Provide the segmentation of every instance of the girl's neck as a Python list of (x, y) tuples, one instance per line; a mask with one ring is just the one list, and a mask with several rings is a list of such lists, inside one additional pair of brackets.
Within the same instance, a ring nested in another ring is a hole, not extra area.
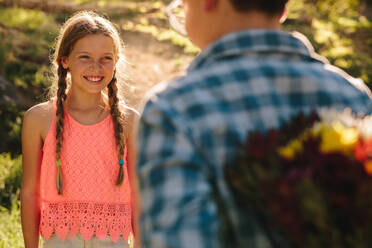
[(86, 125), (90, 125), (98, 123), (107, 117), (108, 113), (109, 113), (109, 109), (105, 103), (103, 93), (97, 94), (75, 94), (71, 89), (67, 94), (65, 105), (65, 110), (77, 121), (82, 124)]
[(75, 94), (73, 90), (71, 88), (70, 90), (67, 94), (66, 103), (66, 107), (71, 110), (84, 111), (90, 111), (98, 108), (103, 109), (107, 108), (106, 107), (106, 106), (103, 95), (102, 93), (96, 94), (78, 94), (80, 95)]

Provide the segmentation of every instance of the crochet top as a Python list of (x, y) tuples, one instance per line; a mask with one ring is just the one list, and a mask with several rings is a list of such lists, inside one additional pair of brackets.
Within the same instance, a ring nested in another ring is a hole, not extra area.
[(68, 234), (70, 239), (79, 232), (86, 241), (94, 235), (103, 240), (108, 234), (115, 243), (121, 234), (127, 242), (132, 229), (131, 220), (132, 216), (130, 187), (128, 177), (126, 149), (124, 156), (124, 180), (122, 186), (115, 185), (119, 169), (113, 121), (110, 114), (99, 123), (91, 125), (84, 125), (75, 120), (69, 113), (65, 111), (61, 157), (61, 165), (63, 181), (63, 194), (59, 195), (56, 188), (56, 132), (55, 128), (56, 122), (56, 109), (55, 103), (53, 99), (54, 115), (50, 129), (44, 141), (40, 180), (40, 207), (41, 205), (39, 232), (46, 240), (54, 233), (64, 240)]

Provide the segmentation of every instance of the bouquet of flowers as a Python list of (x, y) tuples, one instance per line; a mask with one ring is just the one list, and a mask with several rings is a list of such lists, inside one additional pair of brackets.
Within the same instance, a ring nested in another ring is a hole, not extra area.
[(271, 241), (275, 247), (346, 247), (372, 247), (372, 116), (356, 117), (348, 110), (340, 112), (323, 108), (319, 113), (313, 112), (309, 115), (300, 114), (289, 121), (281, 129), (271, 130), (264, 134), (257, 131), (250, 133), (236, 160), (226, 166), (226, 177), (239, 207), (243, 210), (254, 214), (259, 221)]

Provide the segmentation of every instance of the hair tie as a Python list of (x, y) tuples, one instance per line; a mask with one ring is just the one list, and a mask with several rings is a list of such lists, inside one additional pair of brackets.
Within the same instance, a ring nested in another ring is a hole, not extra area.
[(124, 160), (120, 159), (119, 162), (119, 169), (117, 181), (117, 185), (121, 185), (124, 179), (124, 167), (123, 169), (124, 164)]

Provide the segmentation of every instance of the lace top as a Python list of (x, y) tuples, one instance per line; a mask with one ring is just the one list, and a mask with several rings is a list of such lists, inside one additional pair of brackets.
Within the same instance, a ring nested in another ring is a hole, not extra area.
[[(63, 180), (63, 195), (58, 195), (56, 187), (56, 157), (55, 153), (56, 141), (55, 137), (56, 133), (55, 127), (56, 119), (55, 115), (56, 109), (54, 102), (54, 115), (51, 127), (44, 142), (40, 181), (41, 207), (40, 234), (48, 240), (52, 233), (56, 233), (63, 241), (69, 233), (70, 239), (79, 232), (86, 241), (94, 235), (101, 239), (105, 239), (108, 234), (115, 243), (121, 234), (126, 241), (132, 231), (131, 216), (130, 189), (126, 164), (124, 164), (124, 180), (121, 186), (115, 185), (119, 169), (112, 117), (108, 115), (103, 121), (92, 125), (84, 125), (78, 122), (65, 110), (62, 151), (61, 156), (61, 165)], [(125, 148), (124, 161), (127, 160)]]

